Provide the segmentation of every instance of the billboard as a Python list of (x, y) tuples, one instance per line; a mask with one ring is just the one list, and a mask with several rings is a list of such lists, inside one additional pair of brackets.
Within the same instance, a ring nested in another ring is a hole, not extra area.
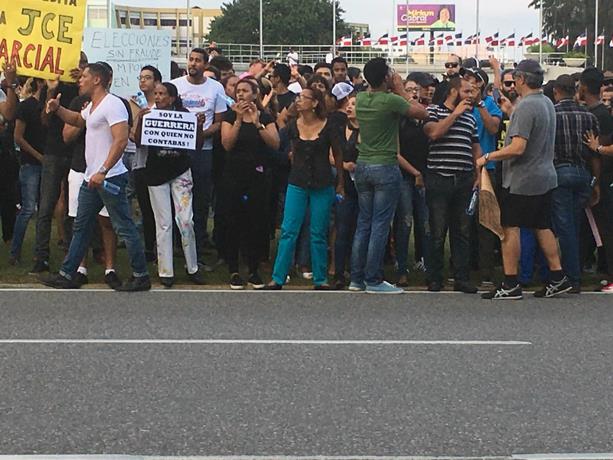
[(408, 19), (409, 31), (428, 31), (432, 30), (441, 31), (455, 31), (456, 28), (455, 23), (455, 4), (416, 4), (410, 3), (408, 6), (408, 16), (407, 13), (407, 4), (397, 4), (397, 26), (399, 30), (406, 30)]

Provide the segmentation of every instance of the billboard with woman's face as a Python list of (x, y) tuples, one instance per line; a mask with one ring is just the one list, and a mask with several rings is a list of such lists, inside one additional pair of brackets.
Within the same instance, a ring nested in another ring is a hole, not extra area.
[(432, 30), (445, 31), (455, 31), (455, 4), (414, 4), (410, 3), (408, 9), (407, 15), (407, 4), (397, 4), (397, 26), (399, 30), (406, 30), (408, 21), (409, 31), (428, 31)]

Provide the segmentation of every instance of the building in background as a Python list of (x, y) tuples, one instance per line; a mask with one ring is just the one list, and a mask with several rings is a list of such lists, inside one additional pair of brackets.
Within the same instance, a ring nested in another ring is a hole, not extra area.
[[(108, 28), (113, 26), (108, 24), (107, 10), (109, 3), (105, 0), (87, 0), (86, 19), (85, 26), (95, 28)], [(111, 17), (111, 23), (112, 21), (112, 15)]]
[(351, 32), (352, 37), (359, 37), (370, 36), (370, 33), (369, 24), (365, 23), (349, 23), (347, 24)]

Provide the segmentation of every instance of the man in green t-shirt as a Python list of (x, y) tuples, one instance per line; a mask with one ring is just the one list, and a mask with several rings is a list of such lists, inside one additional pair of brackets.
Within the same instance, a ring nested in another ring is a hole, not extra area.
[(392, 285), (383, 280), (383, 259), (391, 222), (396, 208), (402, 178), (397, 159), (399, 123), (400, 119), (405, 116), (421, 119), (427, 118), (427, 111), (420, 105), (411, 103), (412, 98), (405, 90), (401, 77), (392, 71), (383, 58), (376, 58), (369, 61), (364, 68), (364, 75), (370, 86), (369, 91), (358, 93), (356, 101), (356, 113), (360, 128), (361, 142), (358, 146), (359, 155), (355, 175), (355, 184), (358, 192), (359, 214), (352, 252), (350, 290), (372, 293), (402, 293), (403, 290)]

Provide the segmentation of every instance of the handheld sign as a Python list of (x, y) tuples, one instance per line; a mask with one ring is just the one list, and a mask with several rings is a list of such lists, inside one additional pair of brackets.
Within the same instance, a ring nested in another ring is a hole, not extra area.
[(139, 89), (138, 76), (142, 67), (146, 65), (151, 65), (159, 69), (165, 82), (170, 79), (171, 46), (172, 42), (171, 31), (165, 30), (115, 29), (102, 29), (86, 28), (83, 41), (83, 49), (91, 62), (100, 61), (107, 62), (113, 69), (113, 78), (112, 87), (115, 94), (128, 98), (134, 95)]
[(86, 0), (59, 0), (53, 1), (27, 0), (11, 1), (7, 0), (0, 2), (0, 63), (9, 62), (15, 63), (19, 75), (50, 79), (54, 79), (59, 75), (62, 81), (73, 81), (70, 77), (70, 71), (78, 66), (81, 47), (86, 5)]
[(141, 140), (141, 145), (169, 148), (192, 150), (196, 150), (197, 126), (196, 113), (161, 110), (153, 110), (143, 117)]

